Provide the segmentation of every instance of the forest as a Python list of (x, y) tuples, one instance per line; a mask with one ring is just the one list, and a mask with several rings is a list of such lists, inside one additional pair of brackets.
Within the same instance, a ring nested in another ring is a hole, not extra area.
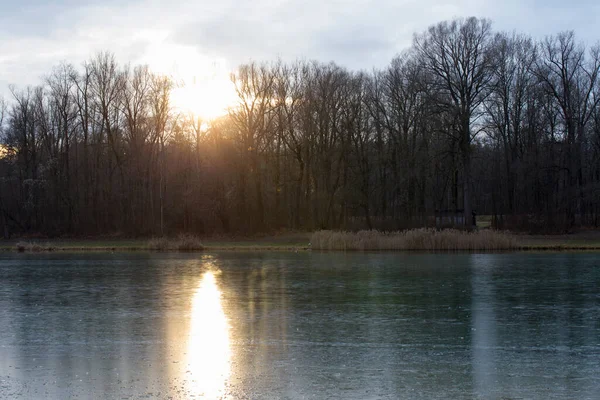
[(472, 214), (491, 215), (494, 228), (531, 232), (566, 232), (579, 227), (598, 227), (600, 210), (600, 46), (581, 43), (572, 31), (556, 33), (539, 40), (514, 32), (495, 32), (490, 21), (473, 17), (440, 22), (415, 35), (411, 47), (398, 54), (383, 70), (351, 71), (333, 62), (297, 61), (249, 62), (230, 75), (238, 100), (226, 115), (210, 121), (174, 110), (169, 97), (177, 82), (142, 65), (119, 65), (111, 52), (98, 53), (81, 65), (62, 63), (54, 67), (37, 86), (10, 89), (11, 95), (0, 101), (0, 236), (37, 235), (53, 236), (102, 235), (152, 236), (192, 233), (198, 235), (255, 233), (325, 229), (357, 230), (362, 229), (398, 230), (435, 224), (435, 214), (450, 211), (462, 213), (469, 222)]

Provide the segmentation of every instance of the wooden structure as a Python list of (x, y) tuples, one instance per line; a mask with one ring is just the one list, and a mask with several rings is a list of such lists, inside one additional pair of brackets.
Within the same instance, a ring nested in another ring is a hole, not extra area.
[[(464, 209), (457, 209), (455, 210), (435, 210), (435, 216), (436, 228), (453, 227), (466, 227), (464, 215)], [(473, 227), (477, 226), (476, 225), (476, 214), (473, 210), (472, 215), (472, 220), (466, 222), (470, 222)]]

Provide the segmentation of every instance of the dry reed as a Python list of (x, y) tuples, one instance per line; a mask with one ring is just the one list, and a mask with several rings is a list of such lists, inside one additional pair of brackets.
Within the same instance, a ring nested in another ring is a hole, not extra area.
[(470, 232), (451, 229), (438, 231), (434, 229), (421, 228), (399, 232), (385, 233), (373, 230), (356, 232), (318, 231), (311, 235), (311, 248), (318, 250), (415, 250), (438, 251), (494, 251), (515, 249), (519, 248), (516, 238), (509, 233), (490, 230), (482, 230)]
[(150, 250), (161, 251), (197, 251), (205, 249), (199, 238), (191, 235), (181, 235), (176, 238), (167, 238), (163, 237), (150, 239), (147, 244), (147, 248)]

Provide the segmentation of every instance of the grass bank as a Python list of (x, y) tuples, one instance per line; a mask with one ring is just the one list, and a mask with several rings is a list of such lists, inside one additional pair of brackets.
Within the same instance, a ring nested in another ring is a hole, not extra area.
[(309, 249), (308, 245), (310, 238), (310, 233), (300, 233), (269, 235), (257, 237), (242, 237), (226, 236), (201, 238), (189, 235), (183, 235), (173, 238), (132, 239), (126, 238), (78, 238), (38, 239), (30, 238), (4, 241), (0, 239), (0, 252), (109, 252), (150, 251), (280, 251), (304, 251)]
[(438, 232), (430, 230), (420, 229), (406, 232), (386, 234), (372, 231), (354, 233), (323, 231), (312, 234), (303, 232), (289, 233), (256, 237), (236, 237), (232, 236), (192, 238), (179, 237), (168, 239), (89, 238), (50, 239), (22, 239), (6, 241), (0, 240), (0, 252), (77, 252), (84, 251), (109, 252), (132, 251), (305, 251), (310, 249), (321, 250), (370, 250), (473, 251), (496, 251), (515, 250), (538, 251), (600, 251), (600, 231), (583, 231), (571, 234), (557, 235), (541, 235), (511, 234), (482, 229), (472, 234), (450, 230)]
[(582, 230), (574, 233), (557, 235), (518, 235), (521, 250), (544, 251), (556, 251), (571, 250), (594, 251), (600, 250), (600, 231), (592, 230)]
[(486, 230), (468, 232), (450, 229), (439, 231), (424, 228), (398, 232), (385, 233), (376, 231), (343, 232), (333, 231), (319, 231), (314, 233), (311, 238), (311, 248), (317, 250), (385, 250), (410, 251), (414, 250), (431, 251), (490, 251), (513, 250), (520, 249), (516, 236), (508, 233)]

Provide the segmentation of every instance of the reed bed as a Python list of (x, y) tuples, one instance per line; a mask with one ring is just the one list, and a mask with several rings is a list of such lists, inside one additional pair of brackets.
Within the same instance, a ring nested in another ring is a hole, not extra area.
[(451, 229), (438, 231), (434, 229), (423, 228), (397, 232), (385, 233), (373, 230), (356, 232), (330, 231), (317, 231), (311, 235), (311, 248), (317, 250), (413, 250), (436, 251), (495, 251), (516, 249), (520, 248), (514, 235), (509, 233), (490, 230), (482, 230), (470, 232)]
[(204, 247), (200, 239), (192, 235), (181, 235), (176, 238), (166, 238), (166, 237), (150, 239), (147, 244), (147, 248), (150, 250), (159, 251), (196, 251), (203, 250)]

